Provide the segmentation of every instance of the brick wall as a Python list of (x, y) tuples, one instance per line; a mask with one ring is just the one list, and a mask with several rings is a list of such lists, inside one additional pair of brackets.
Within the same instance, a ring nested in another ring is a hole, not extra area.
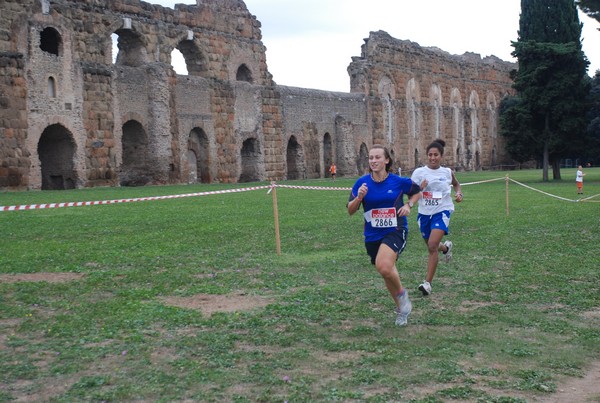
[[(511, 92), (508, 73), (514, 66), (495, 58), (482, 59), (477, 55), (452, 56), (443, 51), (392, 38), (384, 32), (373, 32), (349, 67), (351, 93), (343, 93), (277, 86), (268, 70), (259, 22), (240, 0), (204, 0), (195, 5), (177, 5), (174, 10), (137, 0), (96, 0), (92, 2), (69, 0), (0, 0), (0, 189), (42, 189), (49, 168), (43, 164), (59, 163), (38, 153), (49, 152), (53, 138), (60, 138), (70, 151), (61, 155), (72, 160), (62, 166), (76, 187), (179, 183), (192, 180), (234, 183), (243, 180), (281, 180), (290, 177), (325, 178), (330, 161), (337, 163), (338, 175), (356, 175), (365, 171), (364, 150), (376, 142), (388, 145), (402, 168), (411, 169), (423, 162), (424, 148), (436, 135), (449, 141), (447, 161), (458, 169), (482, 169), (507, 160), (501, 139), (497, 135), (497, 109), (503, 96)], [(176, 75), (171, 65), (171, 52), (176, 48), (185, 56), (189, 75)], [(113, 39), (118, 38), (119, 55), (113, 64)]]

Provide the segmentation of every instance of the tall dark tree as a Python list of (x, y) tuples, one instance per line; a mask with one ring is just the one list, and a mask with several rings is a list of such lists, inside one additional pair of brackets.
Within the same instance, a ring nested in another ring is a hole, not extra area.
[(590, 17), (595, 19), (600, 22), (600, 0), (576, 0), (576, 3), (580, 9)]
[(588, 162), (592, 162), (596, 167), (600, 162), (600, 69), (591, 80), (591, 88), (588, 99), (590, 108), (587, 115), (587, 120), (588, 124), (587, 129), (587, 133), (588, 139), (584, 155), (584, 159)]
[(536, 147), (532, 147), (531, 144), (536, 144), (536, 139), (532, 132), (528, 129), (532, 125), (531, 116), (528, 110), (519, 96), (510, 96), (504, 98), (500, 104), (500, 111), (499, 115), (500, 123), (500, 131), (505, 139), (505, 148), (511, 157), (518, 162), (522, 163), (539, 158)]
[(589, 79), (586, 72), (589, 63), (582, 50), (580, 37), (582, 26), (579, 20), (575, 3), (571, 0), (521, 0), (521, 10), (518, 41), (511, 43), (515, 49), (512, 54), (518, 59), (518, 69), (514, 78), (514, 87), (517, 92), (516, 100), (503, 110), (502, 121), (506, 123), (508, 116), (512, 115), (518, 120), (502, 128), (502, 133), (514, 149), (519, 149), (522, 156), (524, 150), (530, 149), (532, 155), (541, 156), (543, 171), (543, 180), (548, 181), (548, 167), (552, 165), (554, 179), (560, 179), (560, 159), (584, 148), (586, 101), (589, 89)]

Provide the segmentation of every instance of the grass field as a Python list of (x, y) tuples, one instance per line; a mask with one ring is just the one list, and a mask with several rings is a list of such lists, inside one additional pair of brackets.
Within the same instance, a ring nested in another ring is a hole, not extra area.
[[(0, 212), (0, 396), (0, 401), (156, 401), (307, 402), (311, 401), (516, 402), (536, 401), (561, 393), (559, 385), (586, 374), (600, 358), (600, 196), (585, 204), (552, 198), (513, 183), (509, 184), (509, 216), (506, 211), (505, 180), (463, 186), (464, 199), (452, 217), (450, 237), (455, 244), (453, 261), (439, 265), (432, 296), (422, 298), (415, 288), (424, 280), (427, 250), (416, 228), (416, 209), (410, 219), (409, 244), (397, 264), (403, 282), (411, 294), (414, 308), (407, 327), (395, 327), (393, 307), (383, 283), (364, 252), (361, 214), (349, 216), (344, 208), (349, 192), (278, 188), (277, 195), (282, 254), (276, 254), (272, 196), (264, 190), (112, 205)], [(96, 200), (202, 192), (250, 185), (209, 185), (89, 189), (72, 191), (0, 193), (0, 206)], [(576, 200), (575, 169), (562, 169), (563, 181), (541, 182), (541, 171), (458, 173), (459, 181), (469, 183), (510, 175), (512, 179), (560, 197)], [(585, 196), (600, 194), (600, 168), (586, 169)], [(339, 179), (334, 182), (324, 180), (281, 182), (294, 185), (351, 187), (355, 179)]]

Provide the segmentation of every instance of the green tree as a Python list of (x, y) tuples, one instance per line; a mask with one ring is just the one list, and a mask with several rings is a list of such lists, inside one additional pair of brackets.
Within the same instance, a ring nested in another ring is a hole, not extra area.
[(591, 88), (588, 99), (590, 107), (587, 116), (587, 133), (588, 139), (583, 156), (586, 161), (592, 162), (597, 166), (600, 162), (600, 71), (599, 69), (591, 80)]
[(600, 0), (576, 0), (576, 3), (580, 9), (590, 17), (595, 19), (600, 22)]
[(501, 130), (509, 145), (508, 151), (517, 153), (511, 155), (517, 160), (528, 154), (541, 156), (543, 172), (543, 180), (548, 181), (548, 167), (553, 166), (553, 179), (560, 179), (560, 159), (585, 148), (585, 127), (586, 99), (589, 91), (588, 62), (582, 50), (580, 37), (582, 25), (579, 21), (576, 4), (571, 0), (521, 0), (521, 11), (518, 40), (511, 43), (515, 49), (512, 54), (517, 58), (519, 67), (514, 76), (514, 87), (518, 93), (516, 99), (506, 104), (501, 114), (501, 121), (504, 125)]
[[(529, 130), (531, 123), (531, 116), (528, 110), (519, 96), (508, 96), (501, 101), (499, 114), (500, 124), (500, 133), (505, 139), (505, 148), (511, 157), (518, 162), (523, 163), (538, 158), (536, 139), (532, 134), (533, 132)], [(534, 148), (530, 144), (535, 144)]]

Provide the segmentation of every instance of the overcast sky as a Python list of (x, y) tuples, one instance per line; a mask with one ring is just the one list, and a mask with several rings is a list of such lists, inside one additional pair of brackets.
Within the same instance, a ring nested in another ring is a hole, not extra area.
[[(520, 9), (520, 0), (371, 0), (367, 2), (363, 0), (243, 0), (250, 12), (261, 22), (262, 40), (267, 49), (266, 55), (268, 68), (277, 84), (297, 87), (349, 92), (350, 84), (347, 68), (353, 56), (360, 56), (361, 46), (371, 31), (384, 30), (394, 38), (413, 41), (424, 47), (437, 47), (452, 54), (479, 53), (482, 57), (493, 55), (508, 61), (515, 61), (510, 54), (514, 49), (510, 43), (517, 40)], [(582, 36), (584, 51), (591, 63), (589, 69), (591, 76), (600, 66), (600, 24), (580, 12), (580, 18), (584, 25)], [(175, 3), (196, 4), (196, 0), (146, 0), (152, 3), (173, 7)]]

